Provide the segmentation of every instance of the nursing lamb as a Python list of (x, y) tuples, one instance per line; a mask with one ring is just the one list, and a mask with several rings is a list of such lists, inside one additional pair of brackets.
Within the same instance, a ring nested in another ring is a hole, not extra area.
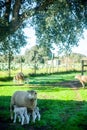
[(32, 111), (32, 115), (33, 121), (34, 123), (34, 110), (37, 105), (37, 95), (36, 91), (32, 90), (30, 91), (16, 91), (11, 98), (10, 107), (11, 119), (13, 119), (13, 109), (14, 105), (18, 106), (19, 107), (28, 107), (26, 108)]
[(30, 117), (28, 113), (27, 112), (27, 108), (25, 107), (19, 107), (15, 105), (14, 106), (14, 111), (13, 109), (14, 115), (14, 121), (13, 122), (15, 123), (18, 117), (19, 121), (20, 123), (21, 121), (21, 125), (24, 125), (26, 121), (26, 124), (28, 124), (30, 119)]

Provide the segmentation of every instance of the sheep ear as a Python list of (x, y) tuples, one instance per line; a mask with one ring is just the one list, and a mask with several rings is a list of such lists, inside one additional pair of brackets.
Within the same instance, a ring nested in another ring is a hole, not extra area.
[(32, 93), (38, 94), (37, 93), (37, 92), (33, 90), (29, 90), (31, 91), (27, 90), (27, 92)]

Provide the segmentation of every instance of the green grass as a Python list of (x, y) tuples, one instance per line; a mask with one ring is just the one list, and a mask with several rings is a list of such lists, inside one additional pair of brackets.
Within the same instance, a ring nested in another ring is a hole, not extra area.
[[(69, 73), (65, 74), (60, 73), (62, 74), (56, 74), (40, 76), (30, 77), (30, 81), (29, 84), (25, 84), (24, 86), (17, 86), (13, 84), (12, 80), (6, 80), (0, 81), (0, 129), (7, 130), (86, 130), (87, 128), (87, 89), (80, 88), (76, 90), (74, 90), (66, 84), (67, 82), (72, 81), (74, 82), (75, 79), (74, 78), (76, 73)], [(10, 119), (9, 104), (10, 106), (10, 99), (13, 93), (17, 90), (21, 90), (25, 91), (28, 90), (32, 90), (32, 89), (37, 91), (38, 95), (38, 105), (40, 109), (41, 116), (41, 120), (34, 123), (30, 122), (30, 124), (22, 126), (17, 122), (15, 125)], [(79, 94), (80, 96), (80, 98), (76, 95)], [(59, 83), (63, 82), (63, 85)], [(83, 100), (78, 100), (81, 98)]]

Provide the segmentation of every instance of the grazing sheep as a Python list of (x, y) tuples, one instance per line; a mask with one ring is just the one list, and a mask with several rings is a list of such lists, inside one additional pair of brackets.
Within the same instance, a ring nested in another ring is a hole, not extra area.
[(21, 71), (20, 73), (16, 74), (13, 79), (13, 82), (17, 82), (19, 84), (23, 83), (24, 79), (24, 75)]
[(37, 95), (36, 91), (32, 90), (30, 91), (16, 91), (11, 98), (10, 107), (11, 119), (13, 119), (13, 109), (12, 109), (14, 105), (18, 106), (19, 107), (27, 107), (27, 109), (32, 110), (32, 115), (33, 121), (34, 123), (34, 109), (37, 105)]
[(25, 120), (27, 125), (29, 122), (29, 118), (30, 118), (27, 112), (27, 108), (25, 107), (19, 107), (15, 105), (14, 106), (14, 121), (13, 122), (15, 123), (18, 116), (19, 119), (19, 123), (20, 121), (22, 126), (23, 124), (24, 126)]
[(84, 75), (80, 76), (82, 75), (78, 75), (74, 77), (79, 80), (81, 83), (84, 89), (85, 86), (85, 83), (87, 83), (87, 76)]

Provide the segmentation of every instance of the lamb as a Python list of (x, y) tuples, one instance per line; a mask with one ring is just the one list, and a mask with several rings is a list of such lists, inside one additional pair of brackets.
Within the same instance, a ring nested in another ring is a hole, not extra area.
[(15, 105), (14, 106), (14, 121), (13, 122), (15, 123), (18, 116), (19, 119), (19, 123), (20, 121), (22, 126), (23, 124), (24, 126), (25, 120), (27, 125), (29, 122), (30, 117), (29, 116), (27, 112), (27, 108), (25, 107), (19, 107)]
[(76, 75), (75, 78), (78, 79), (81, 83), (83, 87), (84, 89), (85, 87), (85, 83), (87, 83), (87, 76), (83, 75), (82, 76), (80, 75)]
[(12, 109), (14, 105), (18, 106), (19, 107), (28, 107), (26, 108), (32, 111), (32, 115), (33, 121), (34, 123), (34, 109), (37, 105), (37, 95), (36, 91), (32, 90), (30, 91), (16, 91), (11, 98), (10, 107), (11, 119), (13, 119), (13, 109)]
[(34, 119), (35, 121), (37, 117), (39, 122), (41, 117), (41, 116), (39, 112), (39, 107), (37, 107), (34, 109), (35, 117), (34, 115)]
[(24, 79), (24, 75), (21, 71), (20, 73), (16, 74), (13, 79), (13, 82), (17, 82), (18, 84), (21, 83), (19, 84), (23, 83)]
[[(34, 123), (37, 118), (39, 122), (41, 117), (39, 110), (39, 107), (36, 106), (34, 109), (33, 121)], [(31, 115), (31, 111), (29, 109), (28, 113), (29, 117)]]
[[(37, 117), (38, 121), (40, 121), (41, 116), (39, 111), (39, 107), (36, 106), (34, 109), (34, 111), (33, 115), (34, 113), (33, 117), (33, 121), (34, 123)], [(28, 114), (31, 115), (31, 111), (28, 111)]]

